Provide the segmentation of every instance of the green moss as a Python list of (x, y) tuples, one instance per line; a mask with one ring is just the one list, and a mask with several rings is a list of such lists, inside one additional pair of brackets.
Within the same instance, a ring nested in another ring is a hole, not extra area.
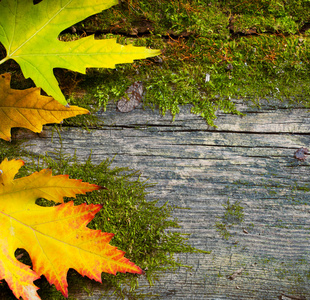
[[(275, 23), (279, 19), (289, 17), (297, 24), (299, 30), (303, 24), (309, 20), (309, 13), (310, 5), (309, 1), (298, 1), (258, 0), (251, 0), (242, 2), (235, 0), (230, 0), (226, 1), (221, 1), (220, 5), (224, 9), (228, 9), (232, 14), (237, 15), (250, 15), (254, 17), (264, 17), (266, 18), (273, 17)], [(280, 30), (283, 32), (285, 32), (286, 27), (282, 26)]]
[[(285, 203), (287, 205), (309, 205), (309, 200), (308, 193), (310, 189), (309, 184), (303, 184), (298, 180), (293, 180), (289, 183), (283, 184), (283, 182), (278, 180), (272, 180), (268, 179), (262, 181), (261, 184), (266, 190), (271, 197), (274, 201), (281, 201), (281, 203)], [(284, 190), (283, 189), (287, 190), (284, 196), (278, 197), (273, 197)]]
[(233, 225), (236, 224), (240, 224), (244, 219), (243, 207), (240, 205), (240, 201), (236, 201), (236, 202), (232, 204), (228, 199), (227, 202), (227, 203), (222, 206), (226, 209), (224, 210), (226, 210), (224, 214), (223, 219), (226, 223), (229, 223)]
[(219, 233), (224, 239), (228, 240), (230, 236), (232, 236), (233, 235), (229, 232), (229, 228), (230, 229), (235, 225), (241, 224), (244, 220), (244, 214), (243, 210), (244, 208), (240, 205), (240, 201), (235, 201), (237, 202), (231, 203), (228, 199), (225, 205), (224, 203), (223, 206), (225, 209), (224, 215), (221, 218), (222, 222), (216, 222), (215, 225), (216, 229)]
[[(304, 24), (310, 21), (310, 17), (306, 12), (309, 7), (309, 2), (297, 1), (289, 3), (282, 1), (247, 1), (243, 3), (234, 0), (226, 1), (157, 1), (150, 3), (146, 1), (124, 1), (120, 4), (76, 26), (90, 32), (103, 32), (106, 37), (108, 32), (124, 36), (119, 40), (127, 44), (128, 38), (135, 44), (162, 49), (160, 59), (150, 59), (136, 62), (132, 65), (118, 68), (122, 75), (108, 71), (114, 78), (113, 86), (109, 88), (111, 80), (103, 73), (96, 94), (100, 104), (106, 105), (109, 99), (117, 100), (121, 97), (128, 86), (134, 81), (141, 80), (144, 84), (145, 94), (144, 105), (159, 109), (162, 114), (169, 112), (174, 116), (179, 112), (180, 106), (188, 104), (192, 105), (192, 112), (201, 115), (211, 126), (216, 117), (215, 112), (219, 110), (229, 113), (238, 113), (231, 99), (241, 97), (245, 102), (249, 99), (257, 102), (260, 98), (269, 97), (280, 100), (289, 99), (294, 103), (299, 102), (309, 107), (310, 92), (309, 59), (309, 39), (307, 31), (300, 32)], [(255, 29), (256, 34), (247, 36), (247, 31)], [(210, 74), (210, 81), (206, 81), (206, 74)]]
[[(310, 4), (306, 1), (253, 0), (242, 2), (236, 0), (218, 1), (213, 0), (171, 1), (122, 0), (119, 4), (76, 25), (77, 33), (70, 35), (67, 31), (59, 38), (68, 40), (86, 33), (90, 34), (95, 33), (101, 38), (117, 37), (120, 43), (132, 42), (136, 45), (146, 46), (163, 50), (161, 56), (135, 62), (131, 64), (117, 66), (116, 70), (88, 70), (87, 75), (77, 75), (72, 72), (56, 70), (57, 76), (63, 89), (70, 101), (95, 110), (105, 109), (108, 102), (120, 99), (129, 85), (138, 80), (143, 82), (145, 94), (144, 105), (157, 109), (163, 114), (170, 112), (173, 117), (179, 112), (180, 106), (192, 105), (192, 113), (201, 115), (210, 125), (214, 125), (217, 110), (229, 113), (238, 113), (232, 99), (241, 98), (245, 101), (251, 100), (257, 103), (261, 98), (288, 99), (293, 103), (299, 102), (310, 108), (310, 46), (310, 30), (306, 30), (305, 24), (310, 22), (309, 8)], [(13, 71), (13, 85), (26, 86), (15, 82), (24, 80), (17, 65), (9, 61), (1, 66), (1, 71)], [(64, 124), (77, 125), (81, 123), (85, 126), (96, 126), (95, 121), (88, 116), (83, 116)], [(76, 91), (82, 88), (86, 93), (85, 97), (76, 99)], [(210, 74), (210, 81), (206, 81), (206, 74)]]
[(220, 222), (216, 222), (215, 224), (216, 230), (217, 231), (219, 232), (220, 236), (222, 236), (224, 239), (228, 240), (231, 235), (231, 234), (228, 230), (227, 225)]
[(16, 141), (8, 142), (1, 139), (0, 140), (0, 162), (4, 160), (5, 158), (12, 159), (19, 157), (23, 155), (27, 155), (27, 153), (25, 149), (21, 148), (22, 144), (22, 141)]
[(278, 279), (283, 280), (287, 280), (287, 281), (292, 283), (292, 281), (295, 285), (292, 290), (294, 291), (298, 286), (308, 286), (310, 278), (309, 275), (309, 270), (307, 267), (309, 264), (309, 260), (305, 259), (301, 258), (303, 259), (297, 259), (293, 261), (284, 262), (282, 263), (280, 268), (276, 268), (274, 269), (275, 275)]

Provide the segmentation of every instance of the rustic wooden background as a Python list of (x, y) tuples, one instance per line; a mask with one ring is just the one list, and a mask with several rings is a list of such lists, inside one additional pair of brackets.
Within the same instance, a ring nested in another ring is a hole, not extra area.
[[(310, 147), (310, 111), (299, 106), (292, 107), (288, 103), (262, 102), (260, 109), (243, 104), (236, 100), (237, 106), (246, 116), (229, 115), (218, 113), (217, 128), (208, 127), (203, 119), (190, 113), (190, 108), (183, 108), (173, 123), (170, 116), (160, 116), (157, 111), (139, 108), (129, 113), (121, 113), (111, 104), (106, 112), (98, 114), (103, 123), (100, 129), (88, 131), (74, 127), (64, 127), (61, 132), (62, 144), (65, 152), (74, 153), (82, 160), (87, 158), (92, 148), (93, 162), (115, 157), (112, 166), (127, 166), (142, 171), (142, 177), (157, 183), (149, 196), (191, 210), (175, 210), (174, 214), (179, 220), (181, 232), (190, 233), (189, 243), (202, 250), (212, 251), (212, 254), (192, 254), (178, 256), (185, 263), (193, 266), (191, 270), (181, 268), (175, 273), (167, 273), (151, 288), (142, 277), (139, 291), (156, 295), (161, 299), (310, 299), (310, 196), (310, 157), (304, 161), (294, 159), (294, 152), (301, 147)], [(238, 201), (244, 209), (244, 220), (240, 223), (227, 228), (231, 235), (226, 241), (215, 226), (216, 222), (223, 222), (227, 200), (231, 203)], [(29, 152), (42, 153), (60, 146), (57, 135), (48, 125), (42, 134), (33, 137), (24, 143)], [(101, 299), (100, 285), (92, 285), (92, 296), (81, 290), (71, 289), (70, 293), (80, 299)]]

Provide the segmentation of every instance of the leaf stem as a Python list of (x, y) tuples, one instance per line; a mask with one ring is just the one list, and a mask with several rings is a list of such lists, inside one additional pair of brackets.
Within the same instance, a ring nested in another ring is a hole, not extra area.
[(6, 57), (0, 61), (0, 65), (1, 64), (8, 60), (10, 58)]

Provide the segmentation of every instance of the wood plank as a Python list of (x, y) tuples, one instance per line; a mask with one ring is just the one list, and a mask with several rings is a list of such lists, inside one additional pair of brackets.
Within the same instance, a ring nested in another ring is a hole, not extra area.
[[(310, 158), (303, 162), (294, 159), (294, 152), (300, 147), (310, 147), (310, 117), (307, 109), (286, 103), (264, 102), (260, 110), (236, 101), (237, 106), (246, 116), (227, 115), (219, 112), (215, 128), (208, 126), (203, 119), (190, 113), (190, 107), (183, 108), (173, 123), (170, 116), (161, 116), (155, 111), (140, 108), (126, 114), (118, 112), (112, 104), (107, 111), (98, 115), (103, 124), (101, 128), (89, 131), (80, 128), (64, 127), (61, 132), (63, 151), (73, 154), (75, 150), (81, 161), (87, 158), (91, 149), (94, 163), (114, 157), (113, 166), (128, 166), (142, 171), (142, 177), (158, 184), (150, 190), (149, 198), (159, 198), (162, 203), (168, 201), (172, 205), (177, 205), (191, 210), (175, 210), (174, 214), (179, 220), (182, 232), (191, 234), (189, 241), (194, 247), (213, 252), (209, 254), (186, 254), (178, 256), (184, 263), (194, 266), (191, 270), (181, 268), (175, 273), (167, 273), (151, 288), (142, 277), (139, 291), (158, 295), (162, 299), (279, 299), (280, 295), (293, 296), (302, 299), (310, 299), (310, 240), (309, 198), (310, 185), (309, 174)], [(43, 133), (24, 143), (27, 150), (34, 153), (42, 153), (60, 147), (59, 138), (53, 128), (47, 126)], [(217, 230), (216, 223), (224, 221), (227, 199), (232, 203), (239, 201), (244, 210), (244, 218), (240, 224), (232, 225), (228, 230), (231, 235), (226, 241)], [(94, 285), (93, 295), (89, 296), (86, 292), (71, 290), (79, 299), (99, 299), (101, 293), (98, 285)], [(235, 273), (233, 281), (228, 277)]]

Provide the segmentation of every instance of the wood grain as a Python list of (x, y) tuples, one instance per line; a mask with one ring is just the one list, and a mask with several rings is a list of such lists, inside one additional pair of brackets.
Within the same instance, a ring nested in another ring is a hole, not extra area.
[[(309, 174), (310, 158), (303, 162), (294, 159), (294, 152), (301, 147), (310, 147), (310, 115), (308, 110), (297, 106), (293, 107), (287, 103), (263, 102), (260, 109), (236, 102), (237, 107), (247, 115), (241, 116), (219, 113), (215, 128), (208, 126), (203, 119), (190, 113), (190, 107), (183, 108), (173, 123), (170, 116), (160, 116), (157, 111), (138, 109), (126, 114), (118, 112), (112, 104), (107, 112), (98, 114), (102, 127), (89, 131), (79, 128), (63, 127), (61, 134), (63, 150), (68, 153), (75, 153), (82, 160), (87, 158), (91, 150), (94, 163), (114, 157), (113, 166), (128, 166), (142, 171), (142, 177), (157, 183), (149, 197), (191, 210), (176, 209), (173, 215), (179, 219), (181, 232), (192, 234), (188, 242), (199, 249), (212, 251), (212, 254), (185, 254), (178, 257), (186, 264), (193, 265), (191, 270), (181, 268), (175, 273), (163, 274), (160, 280), (151, 288), (142, 277), (139, 290), (149, 294), (158, 295), (160, 299), (278, 299), (291, 296), (297, 299), (310, 299), (310, 206), (310, 183)], [(46, 127), (43, 134), (23, 143), (28, 151), (41, 154), (60, 145), (57, 134), (51, 127)], [(222, 237), (216, 226), (217, 221), (224, 224), (227, 200), (231, 203), (239, 202), (244, 210), (244, 219), (238, 224), (233, 225), (228, 222), (227, 229), (231, 235), (227, 240)], [(92, 296), (73, 288), (69, 291), (79, 299), (100, 299), (100, 286), (94, 284)]]

